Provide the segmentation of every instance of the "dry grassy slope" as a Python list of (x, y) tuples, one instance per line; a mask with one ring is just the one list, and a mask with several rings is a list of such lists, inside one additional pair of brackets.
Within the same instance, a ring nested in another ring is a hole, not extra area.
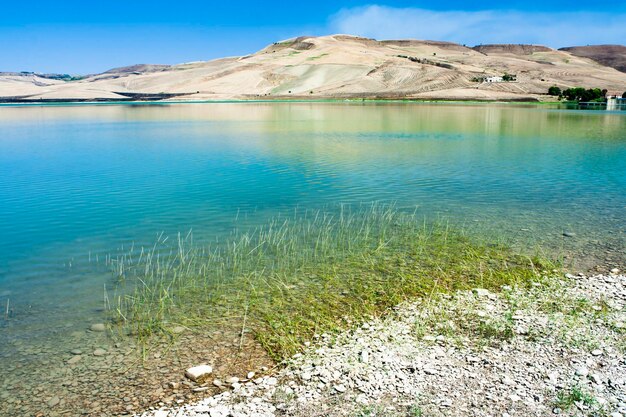
[[(307, 97), (315, 98), (352, 97), (390, 97), (481, 99), (518, 99), (531, 97), (540, 98), (550, 85), (597, 87), (618, 91), (626, 90), (626, 74), (583, 57), (544, 47), (512, 45), (484, 45), (473, 49), (447, 42), (406, 40), (382, 41), (343, 35), (320, 37), (303, 37), (274, 44), (252, 55), (171, 66), (132, 66), (92, 76), (80, 81), (66, 82), (38, 80), (36, 76), (0, 76), (0, 96), (29, 96), (34, 99), (75, 98), (117, 98), (116, 92), (157, 93), (194, 93), (184, 99), (266, 98)], [(518, 74), (518, 81), (513, 83), (482, 84), (471, 81), (475, 76), (500, 75), (504, 73)], [(422, 62), (415, 62), (402, 56), (418, 58)]]
[(626, 46), (620, 45), (595, 45), (591, 46), (582, 46), (561, 48), (561, 50), (566, 51), (574, 55), (591, 59), (603, 65), (611, 67), (626, 73)]

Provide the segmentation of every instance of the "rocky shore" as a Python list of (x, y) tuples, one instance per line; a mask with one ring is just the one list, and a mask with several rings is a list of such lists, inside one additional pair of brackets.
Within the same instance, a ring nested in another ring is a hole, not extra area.
[(610, 274), (593, 276), (544, 274), (527, 287), (504, 287), (496, 294), (480, 288), (451, 295), (435, 295), (427, 299), (401, 305), (383, 318), (374, 318), (357, 329), (337, 335), (320, 334), (306, 351), (291, 358), (281, 370), (272, 375), (265, 368), (226, 378), (213, 376), (210, 367), (199, 368), (204, 374), (193, 374), (195, 388), (219, 393), (194, 404), (149, 410), (142, 417), (190, 417), (195, 416), (228, 417), (292, 415), (297, 416), (545, 416), (626, 416), (626, 277), (614, 268)]

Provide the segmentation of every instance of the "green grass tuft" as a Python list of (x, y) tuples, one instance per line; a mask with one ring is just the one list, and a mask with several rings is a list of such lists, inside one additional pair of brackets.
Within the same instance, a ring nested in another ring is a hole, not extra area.
[(557, 393), (557, 398), (554, 404), (557, 407), (563, 410), (567, 410), (571, 408), (575, 403), (581, 403), (586, 406), (590, 407), (595, 405), (597, 401), (593, 396), (577, 386), (573, 386), (566, 390), (562, 390)]

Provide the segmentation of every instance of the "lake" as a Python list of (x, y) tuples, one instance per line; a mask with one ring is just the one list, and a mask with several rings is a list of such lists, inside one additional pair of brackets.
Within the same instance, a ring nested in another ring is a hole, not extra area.
[[(391, 203), (429, 219), (444, 219), (455, 225), (530, 252), (539, 250), (558, 258), (574, 269), (625, 267), (626, 259), (626, 112), (566, 110), (555, 106), (514, 104), (336, 103), (228, 103), (38, 106), (1, 106), (0, 113), (0, 364), (14, 361), (19, 352), (33, 352), (38, 360), (49, 361), (55, 352), (49, 345), (68, 350), (60, 341), (88, 328), (90, 323), (103, 321), (103, 300), (115, 285), (108, 261), (131, 247), (150, 247), (158, 237), (192, 233), (196, 242), (211, 242), (226, 238), (232, 231), (261, 225), (277, 215), (312, 209), (335, 211), (341, 206), (375, 202)], [(20, 360), (25, 367), (34, 359), (26, 354)]]

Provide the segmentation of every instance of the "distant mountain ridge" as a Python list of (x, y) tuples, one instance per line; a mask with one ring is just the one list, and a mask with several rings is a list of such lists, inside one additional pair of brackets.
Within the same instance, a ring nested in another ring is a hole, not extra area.
[(88, 75), (81, 78), (30, 73), (0, 73), (0, 101), (87, 101), (91, 100), (168, 99), (197, 100), (236, 99), (383, 98), (465, 100), (545, 100), (548, 87), (598, 87), (614, 92), (626, 91), (626, 73), (622, 72), (626, 61), (626, 47), (619, 45), (554, 49), (539, 45), (509, 44), (494, 44), (471, 47), (449, 42), (426, 40), (378, 40), (348, 35), (331, 35), (319, 37), (300, 37), (274, 43), (251, 55), (175, 65), (140, 64), (112, 69), (99, 74)]

